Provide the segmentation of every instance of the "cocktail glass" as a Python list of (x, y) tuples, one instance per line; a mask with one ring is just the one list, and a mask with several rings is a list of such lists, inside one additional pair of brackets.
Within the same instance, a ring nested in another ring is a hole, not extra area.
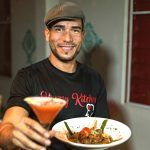
[(62, 109), (66, 104), (66, 101), (60, 98), (48, 97), (36, 97), (32, 96), (34, 97), (27, 97), (23, 100), (28, 103), (36, 115), (42, 125), (47, 128), (48, 126), (49, 125), (50, 125), (57, 115)]

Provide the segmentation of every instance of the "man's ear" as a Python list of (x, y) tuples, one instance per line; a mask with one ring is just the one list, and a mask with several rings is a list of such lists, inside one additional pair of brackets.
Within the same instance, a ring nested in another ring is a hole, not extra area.
[(45, 39), (48, 43), (49, 42), (50, 32), (46, 27), (44, 31), (45, 37)]
[(85, 31), (83, 31), (82, 34), (82, 38), (84, 41), (85, 35)]

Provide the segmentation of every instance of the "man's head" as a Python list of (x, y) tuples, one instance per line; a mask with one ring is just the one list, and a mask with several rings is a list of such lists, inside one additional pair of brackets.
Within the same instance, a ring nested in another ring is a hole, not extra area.
[(85, 18), (85, 16), (83, 12), (79, 7), (79, 6), (74, 3), (70, 2), (63, 2), (61, 3), (60, 3), (56, 5), (51, 9), (49, 10), (44, 19), (45, 25), (48, 27), (46, 28), (51, 28), (54, 24), (62, 20), (68, 20), (81, 19), (83, 28), (84, 28)]
[(44, 20), (47, 27), (45, 30), (45, 33), (46, 41), (49, 42), (50, 47), (52, 54), (51, 52), (50, 58), (52, 62), (70, 62), (75, 61), (76, 57), (80, 50), (81, 45), (84, 37), (84, 27), (85, 17), (81, 9), (75, 4), (71, 2), (66, 2), (58, 4), (51, 9), (47, 14)]

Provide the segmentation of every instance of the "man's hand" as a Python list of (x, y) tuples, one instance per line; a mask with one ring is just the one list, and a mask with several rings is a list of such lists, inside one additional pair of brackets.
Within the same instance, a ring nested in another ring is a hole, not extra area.
[(49, 132), (45, 129), (37, 122), (27, 117), (24, 117), (19, 123), (15, 125), (15, 127), (13, 131), (12, 142), (19, 147), (24, 148), (22, 149), (44, 150), (45, 150), (47, 145), (48, 146), (51, 144), (50, 137), (52, 137), (54, 136), (54, 132), (52, 131)]
[(18, 149), (15, 147), (19, 147), (23, 149), (30, 150), (45, 150), (47, 146), (48, 146), (51, 144), (50, 137), (51, 139), (54, 135), (54, 132), (52, 131), (47, 131), (41, 124), (34, 120), (28, 117), (28, 112), (23, 108), (16, 106), (7, 110), (3, 118), (2, 123), (0, 127), (0, 146), (7, 147), (4, 149), (8, 149), (10, 150), (15, 148), (15, 150)]

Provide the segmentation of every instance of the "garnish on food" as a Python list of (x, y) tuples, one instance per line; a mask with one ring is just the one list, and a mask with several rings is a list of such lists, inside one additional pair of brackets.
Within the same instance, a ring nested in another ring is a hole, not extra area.
[(81, 131), (73, 133), (70, 129), (70, 128), (67, 123), (68, 122), (64, 122), (66, 127), (68, 131), (68, 132), (67, 136), (70, 141), (72, 142), (86, 144), (107, 144), (113, 142), (113, 140), (111, 136), (105, 133), (104, 134), (104, 129), (106, 126), (108, 120), (107, 119), (103, 121), (101, 127), (97, 129), (96, 127), (97, 123), (97, 121), (94, 122), (94, 126), (92, 128), (86, 127), (84, 127)]
[(67, 123), (68, 122), (64, 122), (65, 125), (67, 129), (70, 136), (73, 136), (73, 133)]

